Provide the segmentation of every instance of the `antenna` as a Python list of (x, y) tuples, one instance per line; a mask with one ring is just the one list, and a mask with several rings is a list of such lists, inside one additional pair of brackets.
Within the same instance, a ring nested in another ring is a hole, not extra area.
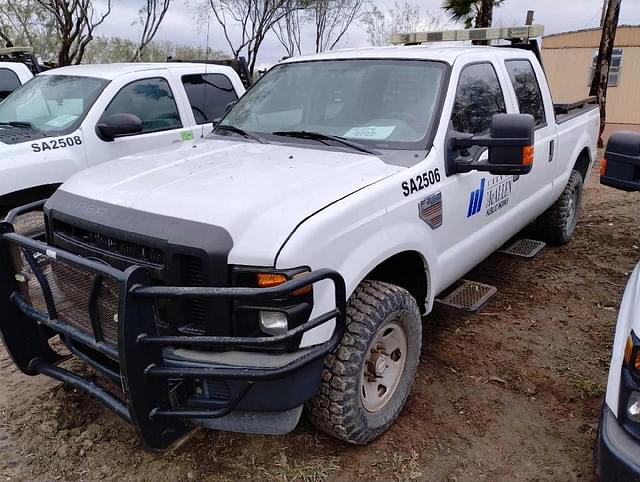
[[(205, 52), (205, 71), (204, 75), (207, 76), (208, 72), (208, 64), (209, 46), (210, 28), (210, 24), (211, 12), (209, 11), (207, 19), (206, 49)], [(204, 89), (204, 93), (203, 104), (206, 110), (207, 103), (206, 105), (207, 97), (207, 87), (208, 83), (205, 77)], [(209, 118), (205, 118), (206, 122), (202, 125), (201, 134), (201, 138), (204, 138), (204, 129), (206, 124), (208, 124)]]

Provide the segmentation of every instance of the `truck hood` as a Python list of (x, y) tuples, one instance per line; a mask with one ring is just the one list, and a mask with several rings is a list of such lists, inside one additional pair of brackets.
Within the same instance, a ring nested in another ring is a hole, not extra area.
[(332, 150), (322, 150), (278, 144), (260, 144), (249, 142), (221, 140), (207, 140), (185, 150), (123, 158), (88, 169), (72, 177), (61, 189), (75, 195), (97, 201), (145, 212), (189, 220), (222, 227), (230, 234), (234, 244), (228, 260), (233, 263), (256, 264), (272, 263), (279, 249), (298, 225), (316, 212), (360, 189), (404, 169), (386, 164), (375, 156)]

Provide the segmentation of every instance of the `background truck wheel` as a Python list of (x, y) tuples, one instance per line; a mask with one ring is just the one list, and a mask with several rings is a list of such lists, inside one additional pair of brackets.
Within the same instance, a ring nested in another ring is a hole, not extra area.
[(540, 234), (549, 244), (558, 245), (566, 244), (571, 238), (574, 232), (580, 214), (581, 208), (583, 181), (582, 175), (578, 171), (572, 170), (569, 180), (563, 192), (556, 202), (544, 213), (539, 218), (537, 222), (537, 229)]
[(333, 354), (326, 359), (319, 393), (307, 404), (308, 415), (313, 424), (321, 430), (335, 437), (354, 444), (364, 444), (376, 438), (389, 428), (404, 406), (414, 379), (421, 351), (422, 329), (420, 313), (415, 299), (405, 290), (392, 284), (376, 281), (364, 281), (354, 292), (347, 305), (347, 325), (345, 335)]

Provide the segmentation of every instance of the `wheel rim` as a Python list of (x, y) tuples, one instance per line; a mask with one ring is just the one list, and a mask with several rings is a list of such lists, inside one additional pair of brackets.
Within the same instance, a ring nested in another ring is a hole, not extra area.
[(405, 329), (400, 323), (390, 322), (379, 328), (374, 337), (369, 349), (369, 355), (364, 364), (362, 371), (359, 391), (361, 403), (366, 410), (373, 413), (379, 411), (388, 403), (395, 393), (403, 374), (406, 363), (407, 351), (407, 339)]

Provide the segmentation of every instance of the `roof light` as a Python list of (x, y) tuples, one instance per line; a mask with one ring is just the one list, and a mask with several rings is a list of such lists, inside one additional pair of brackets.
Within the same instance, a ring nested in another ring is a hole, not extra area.
[(31, 47), (24, 46), (21, 46), (17, 47), (12, 47), (0, 48), (0, 55), (22, 54), (26, 54), (33, 53), (33, 48)]
[(544, 33), (544, 26), (540, 25), (533, 25), (529, 26), (467, 29), (423, 32), (403, 33), (396, 33), (391, 35), (391, 44), (410, 44), (430, 42), (449, 41), (490, 40), (515, 40), (519, 39), (526, 40), (533, 38), (542, 36)]

